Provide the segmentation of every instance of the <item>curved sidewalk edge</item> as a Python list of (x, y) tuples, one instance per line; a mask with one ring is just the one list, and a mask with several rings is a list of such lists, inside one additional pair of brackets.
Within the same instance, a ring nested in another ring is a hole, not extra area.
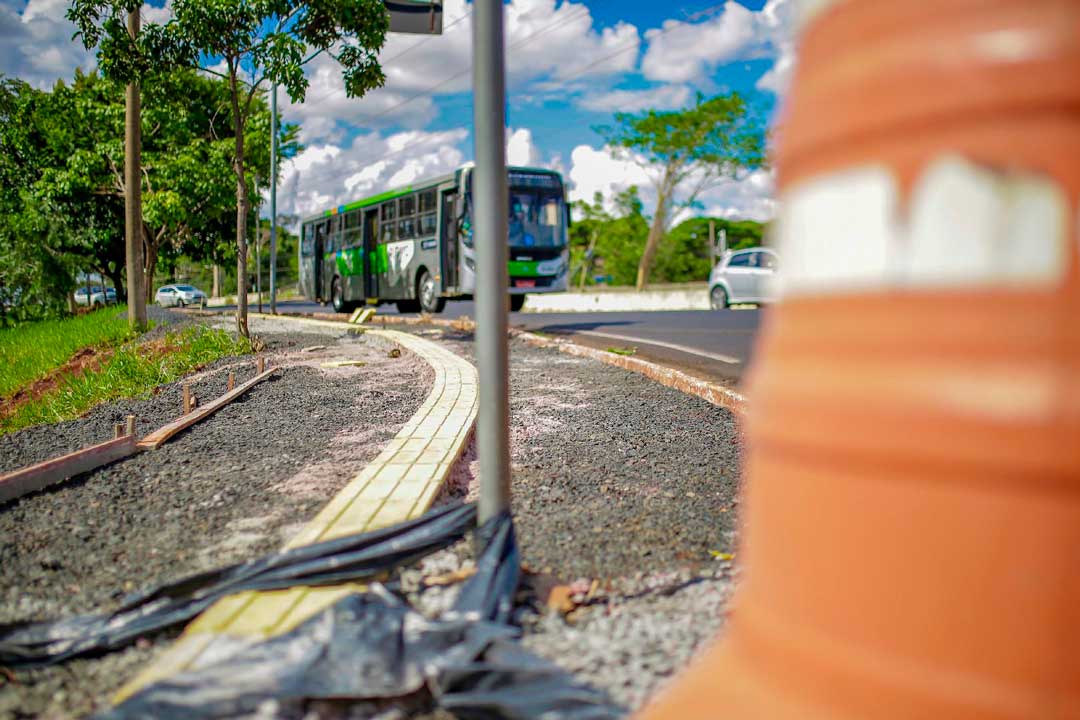
[[(643, 375), (659, 383), (685, 393), (699, 397), (713, 404), (729, 410), (739, 418), (745, 417), (748, 401), (744, 395), (725, 386), (696, 377), (680, 370), (646, 360), (618, 355), (575, 343), (569, 339), (545, 337), (525, 330), (510, 328), (510, 337), (516, 337), (535, 346), (553, 348), (568, 354), (592, 359)], [(366, 325), (354, 326), (370, 328), (374, 326), (401, 325), (430, 325), (461, 330), (475, 330), (475, 322), (467, 317), (449, 320), (423, 315), (419, 317), (376, 316)], [(335, 316), (325, 313), (312, 313), (310, 322), (342, 325), (342, 320), (330, 320)]]
[(688, 394), (699, 397), (713, 404), (727, 409), (740, 418), (745, 416), (747, 408), (747, 400), (745, 396), (727, 387), (698, 378), (679, 370), (645, 360), (616, 354), (574, 343), (568, 340), (545, 337), (521, 330), (511, 330), (511, 335), (535, 346), (553, 348), (567, 354), (589, 358), (633, 372), (641, 374), (656, 382)]
[[(349, 534), (372, 530), (416, 517), (427, 511), (470, 437), (477, 414), (477, 371), (469, 362), (429, 340), (399, 331), (364, 328), (365, 333), (397, 344), (417, 354), (433, 368), (436, 377), (426, 401), (373, 461), (366, 466), (286, 545), (286, 549)], [(121, 689), (113, 699), (118, 703), (149, 684), (187, 669), (194, 669), (207, 660), (203, 656), (215, 637), (223, 635), (259, 640), (286, 632), (362, 586), (347, 584), (338, 586), (241, 593), (223, 598), (189, 625), (173, 647)], [(285, 317), (289, 320), (347, 329), (342, 323)], [(278, 321), (284, 316), (269, 316)]]
[[(570, 355), (589, 358), (633, 372), (641, 374), (657, 382), (685, 393), (699, 397), (713, 404), (729, 410), (740, 419), (745, 417), (748, 407), (746, 396), (723, 385), (698, 378), (680, 370), (646, 360), (618, 355), (575, 343), (569, 339), (545, 337), (522, 329), (510, 328), (510, 337), (517, 337), (535, 346), (553, 348)], [(346, 326), (370, 331), (374, 326), (403, 325), (409, 326), (428, 325), (466, 331), (475, 330), (475, 322), (468, 317), (449, 320), (423, 315), (418, 317), (374, 316), (366, 325), (349, 325), (333, 314), (316, 312), (306, 316), (292, 317), (321, 326)], [(281, 315), (261, 317), (290, 317)]]

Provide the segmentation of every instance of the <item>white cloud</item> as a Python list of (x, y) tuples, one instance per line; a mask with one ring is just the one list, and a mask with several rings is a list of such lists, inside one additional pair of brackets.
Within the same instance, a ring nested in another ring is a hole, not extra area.
[(770, 0), (760, 13), (762, 25), (768, 34), (770, 46), (776, 50), (776, 58), (772, 67), (761, 76), (755, 85), (758, 89), (770, 91), (782, 97), (786, 94), (794, 69), (796, 56), (795, 39), (795, 3), (790, 0)]
[(71, 39), (77, 28), (63, 17), (68, 5), (67, 0), (30, 0), (21, 13), (6, 5), (0, 4), (0, 74), (10, 77), (17, 77), (39, 88), (50, 88), (60, 78), (71, 79), (77, 66), (88, 72), (97, 66), (94, 54), (86, 50), (80, 41)]
[(437, 132), (407, 131), (384, 136), (374, 132), (357, 136), (347, 148), (330, 143), (308, 147), (296, 157), (284, 163), (278, 193), (278, 212), (304, 217), (396, 186), (408, 184), (418, 179), (450, 172), (464, 161), (464, 154), (459, 147), (469, 134), (465, 128)]
[(775, 176), (771, 170), (759, 169), (738, 180), (726, 180), (707, 192), (699, 199), (705, 208), (702, 214), (735, 220), (744, 219), (767, 221), (773, 218), (776, 212), (777, 205), (774, 195)]
[(599, 112), (636, 112), (646, 109), (668, 110), (683, 107), (689, 103), (692, 93), (688, 85), (661, 85), (656, 87), (643, 90), (614, 90), (594, 95), (585, 96), (578, 102), (578, 106), (584, 109)]
[[(376, 128), (400, 125), (411, 128), (425, 127), (437, 114), (437, 102), (444, 103), (446, 96), (467, 93), (471, 88), (472, 6), (463, 0), (447, 0), (444, 5), (444, 35), (421, 38), (391, 33), (379, 56), (387, 77), (386, 86), (357, 100), (346, 99), (340, 69), (332, 58), (321, 56), (311, 63), (307, 72), (311, 84), (305, 103), (284, 108), (288, 115), (304, 124), (304, 141), (321, 141), (345, 125)], [(586, 80), (607, 77), (635, 69), (640, 36), (635, 26), (621, 22), (606, 28), (597, 27), (586, 4), (551, 0), (513, 0), (505, 9), (507, 72), (508, 86), (512, 91), (534, 86), (547, 91), (563, 89)], [(317, 120), (309, 129), (307, 121)]]
[(508, 165), (517, 166), (536, 166), (540, 164), (541, 160), (540, 152), (533, 143), (531, 130), (524, 128), (513, 130), (508, 128), (509, 135), (506, 148)]
[(587, 145), (579, 145), (571, 152), (571, 169), (569, 175), (571, 186), (569, 197), (572, 201), (581, 200), (592, 203), (595, 193), (600, 192), (609, 204), (616, 194), (635, 184), (643, 190), (650, 185), (650, 177), (642, 167), (631, 160), (616, 157), (608, 148), (595, 149)]
[(759, 42), (758, 27), (761, 21), (758, 14), (730, 0), (721, 13), (702, 22), (694, 23), (675, 20), (665, 20), (661, 29), (650, 29), (644, 33), (648, 46), (640, 68), (645, 77), (652, 80), (671, 82), (703, 81), (716, 65), (742, 57)]

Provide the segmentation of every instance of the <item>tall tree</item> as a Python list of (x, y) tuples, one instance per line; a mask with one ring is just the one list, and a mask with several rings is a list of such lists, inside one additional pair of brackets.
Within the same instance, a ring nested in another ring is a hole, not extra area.
[[(110, 278), (122, 294), (125, 282), (124, 202), (127, 187), (124, 166), (125, 89), (122, 84), (91, 74), (77, 73), (72, 83), (59, 82), (51, 92), (35, 90), (17, 80), (0, 82), (0, 281), (10, 292), (56, 313), (55, 301), (71, 291), (75, 272), (96, 271)], [(151, 281), (161, 260), (168, 265), (181, 253), (197, 258), (233, 259), (235, 255), (221, 241), (235, 221), (235, 190), (231, 170), (233, 147), (228, 84), (188, 69), (146, 76), (143, 82), (142, 239), (145, 276)], [(269, 168), (269, 110), (259, 97), (254, 101), (247, 141), (256, 150), (247, 156), (248, 170)], [(280, 126), (280, 144), (286, 157), (296, 152), (296, 126)]]
[[(359, 97), (386, 81), (376, 58), (388, 28), (388, 14), (381, 0), (173, 0), (173, 18), (163, 24), (146, 24), (136, 44), (127, 39), (112, 15), (117, 7), (139, 5), (131, 0), (74, 0), (69, 14), (88, 40), (100, 45), (103, 66), (125, 77), (153, 67), (184, 65), (220, 75), (229, 83), (234, 145), (231, 167), (235, 178), (237, 265), (238, 278), (247, 278), (247, 226), (253, 188), (245, 163), (245, 135), (254, 100), (268, 81), (283, 86), (293, 102), (303, 101), (308, 84), (303, 65), (325, 51), (341, 63), (347, 97)], [(237, 331), (248, 336), (246, 282), (238, 283)]]
[(735, 93), (708, 98), (698, 93), (694, 106), (685, 109), (670, 111), (649, 110), (638, 114), (616, 112), (614, 125), (594, 128), (617, 153), (636, 162), (648, 172), (656, 195), (656, 203), (645, 246), (637, 268), (636, 287), (641, 290), (646, 284), (659, 246), (678, 207), (695, 206), (701, 194), (725, 179), (737, 179), (764, 163), (764, 138), (762, 128), (744, 98)]

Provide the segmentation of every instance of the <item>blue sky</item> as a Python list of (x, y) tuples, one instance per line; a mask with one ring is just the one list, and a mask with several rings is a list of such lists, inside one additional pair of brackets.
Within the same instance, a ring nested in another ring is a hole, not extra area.
[[(677, 0), (671, 3), (648, 0), (514, 0), (506, 4), (508, 75), (507, 139), (510, 162), (559, 168), (570, 181), (573, 198), (590, 198), (597, 190), (609, 196), (633, 183), (641, 187), (647, 206), (650, 198), (648, 175), (635, 163), (608, 150), (591, 127), (611, 121), (613, 111), (681, 107), (691, 102), (695, 93), (744, 92), (767, 112), (779, 103), (792, 62), (791, 0)], [(307, 68), (311, 84), (306, 101), (296, 105), (281, 97), (283, 118), (301, 124), (306, 150), (283, 170), (279, 210), (304, 215), (333, 204), (449, 170), (472, 157), (470, 74), (471, 2), (445, 0), (445, 34), (434, 37), (392, 35), (380, 55), (388, 78), (386, 86), (359, 100), (345, 98), (335, 61), (322, 57)], [(45, 88), (77, 67), (93, 68), (95, 59), (70, 40), (74, 28), (62, 17), (69, 0), (0, 0), (0, 73), (17, 76)], [(767, 219), (774, 211), (771, 174), (763, 170), (714, 187), (701, 198), (707, 211), (718, 215)], [(170, 10), (156, 1), (143, 7), (146, 22), (168, 20)]]

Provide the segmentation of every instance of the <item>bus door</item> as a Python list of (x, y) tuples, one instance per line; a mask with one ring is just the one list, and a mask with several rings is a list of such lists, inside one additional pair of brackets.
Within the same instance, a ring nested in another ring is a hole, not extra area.
[(313, 276), (313, 286), (316, 300), (322, 300), (326, 297), (323, 291), (323, 270), (325, 262), (324, 258), (327, 241), (327, 236), (328, 222), (322, 222), (317, 225), (315, 230), (314, 249)]
[(378, 276), (374, 261), (375, 254), (377, 250), (377, 236), (378, 206), (365, 212), (363, 223), (363, 260), (364, 294), (365, 298), (379, 298)]
[(440, 257), (442, 268), (442, 288), (455, 288), (459, 286), (458, 273), (458, 247), (457, 214), (456, 206), (458, 194), (456, 189), (442, 193), (442, 226), (440, 230)]

